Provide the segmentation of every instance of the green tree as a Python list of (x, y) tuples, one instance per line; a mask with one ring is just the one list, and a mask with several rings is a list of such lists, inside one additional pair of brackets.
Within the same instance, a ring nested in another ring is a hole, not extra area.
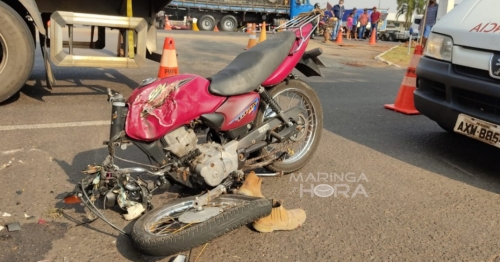
[(405, 20), (404, 24), (406, 29), (408, 29), (411, 25), (412, 21), (412, 17), (414, 13), (419, 14), (423, 14), (425, 10), (426, 0), (397, 0), (397, 7), (396, 20), (397, 18), (398, 20), (401, 15), (405, 15)]

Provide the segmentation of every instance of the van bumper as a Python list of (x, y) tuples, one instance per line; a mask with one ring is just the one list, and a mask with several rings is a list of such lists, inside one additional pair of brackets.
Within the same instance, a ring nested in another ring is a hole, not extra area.
[(458, 116), (461, 113), (500, 125), (500, 81), (490, 77), (487, 71), (462, 66), (454, 65), (449, 62), (433, 59), (428, 57), (422, 56), (416, 69), (417, 80), (416, 89), (414, 93), (414, 98), (415, 108), (422, 114), (435, 121), (445, 128), (453, 130)]

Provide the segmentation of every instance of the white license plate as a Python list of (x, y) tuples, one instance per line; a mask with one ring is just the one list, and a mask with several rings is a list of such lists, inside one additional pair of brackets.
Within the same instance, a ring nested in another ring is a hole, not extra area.
[(500, 128), (498, 125), (491, 123), (472, 117), (463, 114), (459, 114), (458, 118), (455, 125), (454, 130), (456, 132), (478, 140), (491, 145), (498, 147), (500, 147)]

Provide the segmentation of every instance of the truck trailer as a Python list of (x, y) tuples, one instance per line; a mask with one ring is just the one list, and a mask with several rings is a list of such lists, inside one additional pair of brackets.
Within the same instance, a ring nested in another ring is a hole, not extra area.
[(288, 20), (298, 15), (298, 14), (312, 11), (313, 7), (308, 0), (207, 0), (183, 0), (179, 1), (172, 1), (165, 9), (168, 19), (176, 21), (182, 20), (186, 17), (197, 20), (197, 25), (200, 31), (213, 31), (217, 25), (219, 30), (228, 32), (235, 31), (239, 28), (246, 26), (247, 23), (260, 23), (264, 22), (268, 25), (278, 26), (281, 20)]
[[(97, 0), (78, 1), (74, 0), (0, 0), (0, 102), (4, 101), (20, 91), (30, 76), (34, 64), (37, 35), (39, 39), (39, 47), (43, 56), (46, 72), (47, 83), (49, 90), (57, 81), (52, 73), (50, 61), (56, 66), (65, 67), (135, 68), (140, 68), (146, 59), (160, 62), (161, 54), (155, 53), (157, 40), (156, 29), (156, 13), (169, 4), (171, 0), (109, 0), (105, 1)], [(116, 56), (89, 56), (75, 55), (73, 51), (76, 48), (103, 49), (106, 44), (105, 40), (106, 28), (114, 29), (119, 31), (119, 45)], [(73, 31), (76, 26), (90, 26), (92, 33), (88, 42), (73, 41)], [(69, 35), (69, 40), (62, 40), (65, 35)], [(94, 40), (94, 31), (97, 36)]]

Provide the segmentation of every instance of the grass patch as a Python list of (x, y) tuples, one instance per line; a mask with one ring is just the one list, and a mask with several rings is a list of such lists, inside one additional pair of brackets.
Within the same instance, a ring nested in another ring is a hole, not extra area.
[(387, 61), (398, 65), (402, 67), (407, 67), (409, 64), (413, 55), (415, 49), (414, 47), (410, 48), (410, 54), (408, 54), (408, 47), (403, 46), (405, 45), (400, 45), (383, 55), (381, 58)]

